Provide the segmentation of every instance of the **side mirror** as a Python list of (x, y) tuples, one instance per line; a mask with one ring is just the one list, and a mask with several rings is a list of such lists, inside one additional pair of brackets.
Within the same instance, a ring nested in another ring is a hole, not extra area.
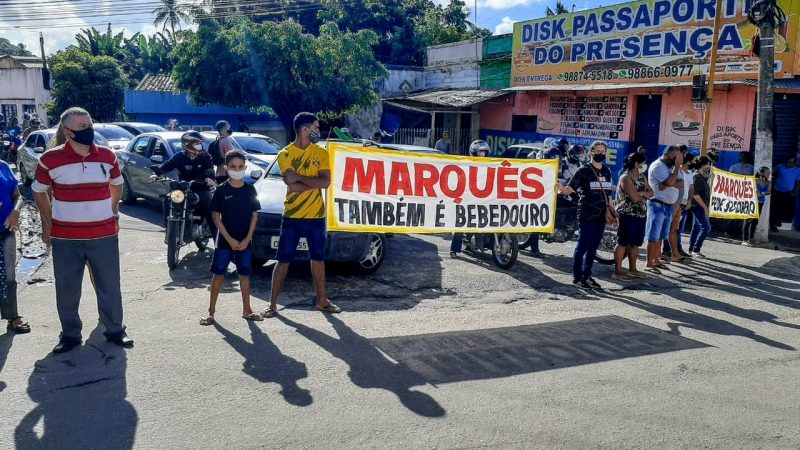
[(44, 147), (36, 147), (32, 150), (36, 153), (43, 153), (45, 151)]
[(163, 162), (163, 156), (161, 155), (154, 155), (150, 157), (150, 161), (153, 163), (158, 164), (162, 164)]

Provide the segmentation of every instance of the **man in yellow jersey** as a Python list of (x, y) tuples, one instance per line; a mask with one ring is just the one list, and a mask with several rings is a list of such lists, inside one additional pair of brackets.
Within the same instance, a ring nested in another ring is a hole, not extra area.
[(329, 313), (338, 313), (342, 310), (327, 299), (324, 263), (326, 238), (325, 207), (322, 190), (329, 187), (331, 180), (328, 152), (316, 144), (320, 139), (319, 121), (315, 114), (304, 112), (295, 116), (293, 124), (296, 136), (293, 142), (278, 153), (277, 161), (287, 187), (287, 191), (276, 258), (278, 263), (273, 270), (270, 307), (261, 313), (266, 318), (274, 317), (277, 313), (277, 301), (288, 271), (289, 264), (294, 258), (299, 241), (302, 237), (306, 237), (311, 261), (311, 269), (316, 291), (316, 309)]

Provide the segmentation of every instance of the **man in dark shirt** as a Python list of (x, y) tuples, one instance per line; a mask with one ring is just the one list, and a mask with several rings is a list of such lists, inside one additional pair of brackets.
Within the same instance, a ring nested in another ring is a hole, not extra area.
[(578, 217), (580, 233), (579, 240), (574, 253), (573, 269), (574, 279), (572, 283), (588, 289), (601, 289), (600, 285), (592, 278), (592, 268), (594, 259), (605, 229), (606, 221), (606, 210), (611, 200), (612, 179), (610, 169), (602, 163), (606, 160), (607, 146), (605, 142), (597, 141), (592, 144), (589, 152), (590, 162), (580, 168), (569, 182), (568, 186), (559, 185), (559, 191), (564, 195), (578, 194)]
[[(184, 152), (175, 154), (171, 159), (160, 165), (153, 165), (149, 167), (159, 176), (177, 169), (179, 173), (179, 181), (190, 182), (191, 191), (199, 195), (199, 201), (195, 211), (199, 215), (205, 217), (212, 235), (216, 234), (210, 207), (212, 196), (210, 189), (216, 185), (214, 179), (214, 166), (209, 154), (203, 150), (204, 137), (198, 132), (192, 131), (182, 134), (181, 142)], [(168, 214), (168, 210), (165, 206), (164, 214)]]
[(212, 202), (213, 219), (218, 231), (215, 243), (215, 250), (211, 268), (213, 274), (209, 311), (209, 315), (200, 320), (200, 325), (213, 325), (217, 299), (224, 280), (224, 276), (231, 261), (235, 262), (239, 277), (243, 306), (242, 317), (248, 320), (261, 321), (264, 317), (252, 311), (250, 303), (250, 276), (252, 272), (252, 249), (251, 244), (257, 221), (257, 213), (260, 208), (260, 204), (257, 199), (257, 192), (253, 186), (244, 183), (246, 159), (243, 153), (234, 150), (226, 154), (224, 168), (230, 178), (215, 191)]

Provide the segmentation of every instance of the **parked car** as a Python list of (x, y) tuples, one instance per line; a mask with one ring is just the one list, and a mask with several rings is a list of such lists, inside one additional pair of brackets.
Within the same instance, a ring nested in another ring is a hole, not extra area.
[(526, 143), (524, 144), (518, 144), (510, 146), (499, 155), (498, 158), (519, 159), (531, 159), (530, 154), (544, 149), (544, 145), (540, 143)]
[(111, 148), (116, 151), (126, 148), (128, 144), (134, 137), (134, 135), (120, 126), (112, 124), (107, 124), (95, 123), (93, 126), (95, 132), (101, 134), (109, 143)]
[[(264, 261), (273, 258), (277, 249), (286, 190), (278, 164), (275, 160), (270, 166), (263, 178), (255, 184), (261, 206), (258, 216), (257, 226), (253, 240), (254, 258)], [(384, 261), (386, 254), (386, 236), (381, 233), (360, 233), (331, 231), (327, 234), (326, 249), (326, 262), (349, 263), (354, 271), (361, 274), (374, 273)], [(443, 152), (427, 147), (393, 144), (380, 144), (380, 148), (403, 151), (424, 153), (443, 154)], [(298, 247), (298, 258), (307, 258), (307, 244), (302, 240)], [(375, 147), (374, 143), (358, 141), (345, 144), (361, 147), (366, 145)], [(320, 142), (323, 147), (327, 147), (327, 142)]]
[[(153, 133), (144, 133), (137, 136), (131, 141), (125, 150), (117, 152), (117, 156), (121, 166), (124, 183), (122, 202), (131, 203), (140, 197), (150, 200), (159, 200), (160, 196), (167, 193), (168, 187), (162, 183), (150, 183), (149, 178), (154, 172), (150, 169), (150, 165), (161, 164), (168, 160), (175, 154), (183, 151), (181, 144), (181, 137), (184, 132), (157, 132)], [(262, 177), (264, 171), (259, 167), (249, 162), (246, 165), (245, 182), (252, 184)], [(208, 138), (203, 144), (206, 151), (212, 139)], [(165, 174), (170, 178), (177, 179), (177, 172)]]
[[(250, 161), (266, 170), (278, 154), (277, 153), (285, 146), (276, 140), (268, 136), (254, 133), (234, 132), (231, 136), (245, 151), (249, 157)], [(215, 130), (208, 132), (203, 132), (204, 135), (209, 136), (215, 139), (218, 134)]]
[(129, 132), (135, 136), (143, 133), (162, 132), (167, 131), (164, 127), (155, 124), (138, 122), (114, 122), (111, 124), (119, 126)]
[[(35, 176), (36, 167), (38, 166), (40, 156), (48, 148), (48, 144), (52, 141), (56, 133), (56, 127), (51, 129), (39, 130), (32, 132), (23, 143), (17, 152), (17, 166), (20, 176), (20, 180), (25, 186), (29, 186), (32, 182)], [(100, 133), (95, 133), (94, 144), (111, 148), (109, 143)]]

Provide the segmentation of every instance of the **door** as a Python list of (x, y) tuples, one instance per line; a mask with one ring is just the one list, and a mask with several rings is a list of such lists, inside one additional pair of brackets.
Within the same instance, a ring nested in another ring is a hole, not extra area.
[[(31, 133), (18, 151), (18, 159), (29, 178), (33, 179), (39, 159), (41, 156), (46, 146), (44, 137), (39, 133)], [(42, 152), (38, 153), (34, 150), (41, 147)]]
[(656, 95), (648, 96), (642, 95), (637, 97), (637, 107), (636, 111), (634, 141), (629, 151), (634, 152), (640, 146), (646, 147), (648, 151), (647, 156), (648, 162), (652, 162), (660, 156), (659, 142), (662, 105), (662, 95)]
[[(153, 173), (148, 166), (159, 163), (153, 161), (153, 156), (160, 156), (162, 163), (168, 161), (171, 157), (170, 146), (160, 138), (153, 138), (151, 143), (147, 148), (146, 158), (148, 162), (147, 175), (147, 179)], [(152, 199), (157, 199), (169, 192), (169, 188), (167, 184), (161, 183), (150, 183), (149, 187), (143, 194)], [(171, 179), (177, 179), (178, 175), (177, 171), (173, 171), (163, 175)]]
[(149, 170), (150, 162), (146, 157), (149, 146), (154, 138), (149, 136), (141, 136), (134, 141), (128, 150), (117, 152), (124, 165), (123, 172), (127, 178), (132, 190), (137, 194), (144, 195), (149, 184), (149, 175), (153, 172)]

